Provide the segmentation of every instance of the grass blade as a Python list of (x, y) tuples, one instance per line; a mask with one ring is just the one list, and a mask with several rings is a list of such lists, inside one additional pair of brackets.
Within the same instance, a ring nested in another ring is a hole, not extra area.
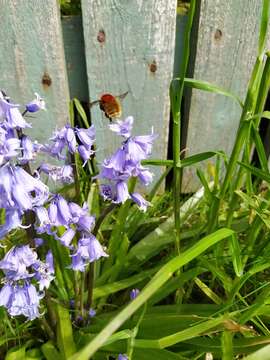
[(76, 349), (75, 344), (73, 338), (72, 323), (71, 325), (70, 315), (68, 309), (65, 308), (57, 304), (57, 313), (58, 317), (57, 328), (57, 343), (61, 353), (64, 359), (68, 359), (70, 356), (76, 352)]
[(267, 37), (267, 31), (269, 18), (270, 12), (270, 4), (269, 0), (263, 0), (262, 14), (261, 18), (260, 31), (259, 40), (259, 44), (258, 51), (259, 55), (262, 55), (265, 50), (265, 46)]
[(243, 104), (241, 100), (238, 96), (219, 87), (208, 82), (204, 81), (197, 80), (189, 78), (185, 78), (184, 80), (184, 84), (188, 87), (194, 88), (200, 90), (222, 95), (228, 97), (232, 98), (234, 100), (243, 108)]
[(270, 360), (270, 345), (268, 345), (250, 355), (244, 358), (244, 360)]
[(88, 121), (87, 116), (80, 102), (77, 98), (74, 98), (73, 101), (76, 109), (81, 117), (84, 124), (86, 128), (89, 128), (90, 126)]
[(270, 183), (270, 174), (263, 170), (261, 170), (255, 167), (242, 162), (238, 162), (240, 165), (248, 170), (254, 175), (258, 177), (263, 180), (264, 180), (268, 183)]
[[(223, 228), (207, 236), (179, 256), (177, 256), (171, 260), (158, 271), (158, 272), (135, 299), (120, 312), (93, 340), (80, 351), (75, 354), (70, 360), (88, 360), (101, 346), (105, 344), (106, 340), (128, 319), (164, 284), (169, 280), (173, 273), (200, 255), (210, 247), (222, 240), (229, 237), (233, 234), (233, 231), (229, 229)], [(217, 323), (219, 319), (213, 319), (215, 320), (210, 320), (211, 324), (207, 324), (210, 326)], [(165, 343), (171, 343), (171, 341), (166, 341)], [(186, 330), (190, 332), (190, 329)]]

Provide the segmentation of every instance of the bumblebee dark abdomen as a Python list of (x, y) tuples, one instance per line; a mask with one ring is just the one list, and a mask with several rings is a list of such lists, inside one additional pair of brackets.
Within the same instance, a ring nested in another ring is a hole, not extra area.
[(116, 100), (112, 102), (102, 102), (100, 105), (100, 109), (102, 105), (102, 109), (105, 113), (106, 117), (111, 118), (113, 118), (120, 117), (122, 113), (120, 104), (119, 104), (117, 100)]

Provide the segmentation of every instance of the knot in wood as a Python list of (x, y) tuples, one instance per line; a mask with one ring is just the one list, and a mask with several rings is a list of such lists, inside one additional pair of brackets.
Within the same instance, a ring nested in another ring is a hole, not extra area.
[(106, 36), (105, 32), (102, 28), (101, 31), (100, 29), (97, 36), (97, 40), (99, 43), (103, 43), (105, 42)]
[(216, 29), (214, 36), (215, 40), (219, 40), (222, 38), (222, 34), (223, 35), (221, 30), (220, 29)]
[(153, 73), (155, 73), (157, 70), (157, 64), (155, 60), (153, 60), (151, 64), (149, 66), (150, 71)]
[(42, 77), (42, 84), (44, 88), (50, 87), (52, 83), (52, 80), (49, 74), (45, 71)]

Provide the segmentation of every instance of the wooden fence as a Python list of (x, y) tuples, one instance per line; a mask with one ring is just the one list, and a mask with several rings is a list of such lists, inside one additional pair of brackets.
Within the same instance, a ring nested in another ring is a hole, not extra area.
[[(24, 104), (32, 98), (35, 91), (40, 93), (46, 100), (48, 111), (41, 113), (31, 121), (35, 123), (31, 134), (43, 142), (49, 137), (53, 130), (68, 121), (68, 102), (70, 97), (77, 97), (83, 101), (95, 100), (104, 92), (119, 94), (130, 91), (123, 104), (124, 116), (133, 115), (135, 119), (135, 133), (148, 134), (153, 126), (155, 132), (159, 135), (153, 158), (166, 158), (168, 149), (170, 108), (169, 101), (169, 85), (172, 78), (177, 73), (181, 55), (182, 38), (185, 25), (185, 16), (176, 14), (176, 0), (81, 0), (82, 16), (60, 18), (58, 0), (0, 0), (0, 22), (1, 26), (0, 39), (0, 88), (5, 89), (14, 101)], [(262, 2), (258, 0), (200, 0), (197, 5), (197, 18), (194, 25), (189, 76), (212, 82), (244, 98), (251, 67), (254, 63)], [(183, 141), (188, 149), (188, 155), (207, 150), (223, 150), (230, 153), (238, 124), (240, 110), (232, 100), (221, 96), (193, 90), (185, 93), (185, 115), (183, 125)], [(115, 140), (107, 129), (107, 121), (97, 107), (92, 109), (91, 118), (97, 129), (98, 160), (109, 154), (116, 146)], [(193, 172), (188, 171), (185, 175), (184, 187), (187, 191), (194, 190), (198, 185)]]

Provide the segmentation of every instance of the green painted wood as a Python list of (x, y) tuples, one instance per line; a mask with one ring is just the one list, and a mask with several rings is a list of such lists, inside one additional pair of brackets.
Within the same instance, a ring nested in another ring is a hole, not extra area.
[(88, 90), (86, 66), (84, 48), (84, 41), (83, 36), (82, 17), (80, 16), (64, 16), (61, 20), (62, 26), (64, 45), (67, 72), (68, 78), (70, 98), (76, 97), (81, 101), (89, 101)]
[[(103, 92), (109, 92), (117, 95), (129, 91), (129, 93), (123, 102), (123, 116), (133, 115), (135, 120), (134, 134), (150, 134), (152, 126), (159, 137), (154, 148), (153, 158), (167, 158), (167, 147), (169, 123), (169, 84), (172, 77), (175, 41), (176, 1), (158, 0), (82, 0), (83, 23), (89, 90), (91, 101), (97, 99)], [(92, 118), (97, 130), (97, 143), (98, 149), (97, 154), (99, 161), (113, 151), (119, 143), (119, 139), (107, 129), (107, 120), (97, 106), (92, 111)], [(158, 175), (162, 169), (154, 169)]]
[[(196, 53), (193, 78), (211, 82), (238, 95), (244, 99), (250, 74), (256, 57), (262, 1), (252, 0), (201, 0), (196, 49), (192, 46), (192, 51)], [(233, 145), (241, 111), (238, 105), (231, 99), (193, 89), (191, 97), (187, 141), (187, 154), (191, 155), (199, 152), (213, 150), (225, 150), (228, 155)], [(187, 192), (196, 190), (200, 184), (193, 170), (186, 170), (184, 180), (183, 189)]]
[(68, 100), (69, 98), (62, 38), (61, 25), (58, 4), (57, 0), (37, 1), (39, 0), (15, 0), (11, 1), (5, 0), (0, 0), (0, 22), (1, 26), (0, 39), (1, 48), (0, 51), (0, 88), (5, 90), (14, 102), (24, 104), (33, 99), (34, 92), (38, 92), (45, 99), (47, 106), (47, 111), (40, 112), (28, 121), (33, 124), (33, 128), (27, 132), (43, 143), (49, 138), (56, 125), (61, 126), (68, 120)]

